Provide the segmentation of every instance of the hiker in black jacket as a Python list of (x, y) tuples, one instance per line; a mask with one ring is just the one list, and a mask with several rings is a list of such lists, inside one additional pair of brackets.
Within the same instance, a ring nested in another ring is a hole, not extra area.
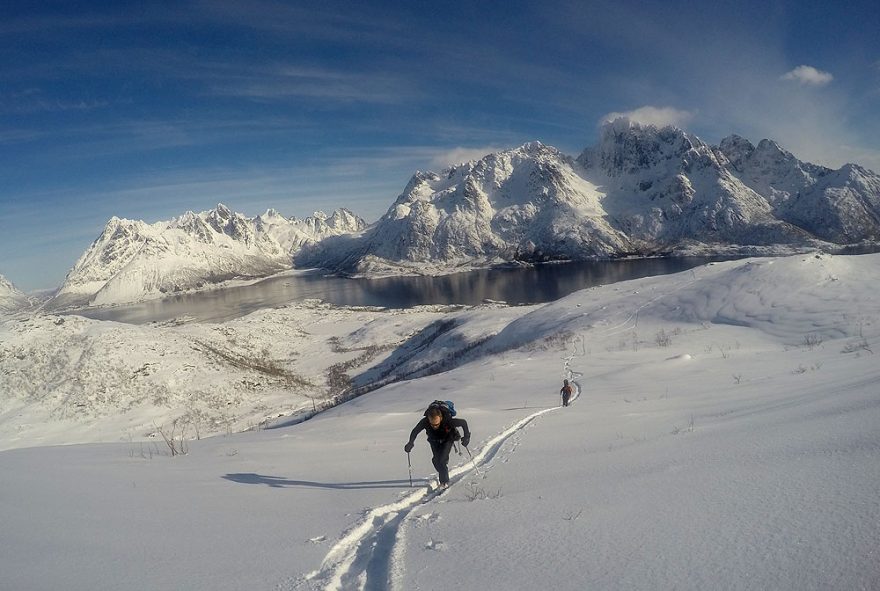
[[(421, 430), (425, 430), (433, 453), (432, 462), (439, 475), (439, 482), (442, 487), (448, 486), (449, 479), (448, 464), (451, 448), (456, 440), (461, 439), (461, 443), (464, 447), (468, 446), (470, 439), (470, 433), (467, 422), (463, 419), (451, 417), (448, 411), (440, 405), (432, 404), (425, 412), (424, 416), (412, 430), (408, 442), (404, 447), (405, 452), (409, 453), (414, 447), (414, 441)], [(457, 427), (461, 427), (463, 431), (463, 436), (459, 434)]]

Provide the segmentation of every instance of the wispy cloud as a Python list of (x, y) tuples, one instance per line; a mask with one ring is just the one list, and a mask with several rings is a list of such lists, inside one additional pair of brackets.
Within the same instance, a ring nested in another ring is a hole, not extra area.
[(109, 103), (103, 100), (85, 99), (76, 99), (47, 96), (41, 88), (27, 88), (19, 91), (7, 92), (0, 92), (0, 113), (20, 114), (43, 113), (58, 113), (70, 111), (90, 111), (106, 107)]
[(693, 119), (694, 115), (692, 112), (671, 107), (658, 107), (647, 105), (630, 111), (622, 112), (612, 112), (607, 114), (600, 119), (600, 124), (609, 122), (619, 118), (625, 118), (639, 123), (661, 127), (670, 125), (680, 127), (684, 126)]
[(271, 101), (292, 98), (306, 98), (350, 102), (385, 103), (395, 104), (412, 100), (417, 96), (414, 86), (394, 75), (380, 72), (354, 72), (337, 69), (309, 67), (297, 64), (280, 64), (259, 68), (248, 66), (217, 66), (211, 71), (193, 69), (188, 72), (202, 72), (198, 74), (187, 74), (193, 78), (200, 78), (207, 86), (206, 94)]
[(348, 3), (343, 7), (334, 2), (313, 3), (309, 4), (288, 2), (277, 0), (253, 0), (247, 3), (242, 3), (236, 0), (198, 0), (191, 17), (203, 22), (212, 22), (228, 26), (249, 28), (281, 37), (320, 40), (338, 42), (371, 43), (378, 42), (384, 44), (401, 38), (407, 30), (404, 11), (396, 11), (392, 18), (382, 10), (368, 3)]
[(829, 84), (834, 78), (832, 74), (819, 70), (814, 67), (806, 65), (801, 65), (786, 73), (780, 77), (782, 80), (798, 82), (802, 85), (817, 86), (823, 86)]

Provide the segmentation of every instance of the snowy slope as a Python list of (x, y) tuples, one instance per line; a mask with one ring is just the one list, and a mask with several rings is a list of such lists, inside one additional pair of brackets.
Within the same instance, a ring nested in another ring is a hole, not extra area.
[(249, 219), (221, 204), (214, 210), (197, 214), (189, 212), (168, 222), (148, 223), (112, 217), (102, 234), (80, 258), (68, 275), (58, 294), (48, 305), (50, 309), (73, 305), (96, 305), (125, 303), (213, 285), (230, 279), (263, 277), (292, 267), (292, 255), (305, 244), (332, 235), (355, 232), (364, 227), (364, 222), (347, 210), (338, 210), (329, 217), (322, 213), (306, 219), (286, 218), (273, 210)]
[[(875, 589), (880, 583), (877, 485), (880, 480), (880, 369), (873, 355), (880, 339), (880, 256), (802, 256), (722, 262), (678, 274), (592, 288), (543, 306), (453, 312), (456, 337), (432, 342), (447, 347), (457, 341), (464, 348), (443, 373), (392, 384), (296, 425), (190, 442), (188, 455), (171, 458), (160, 444), (131, 443), (19, 449), (0, 452), (0, 485), (0, 580), (8, 589), (116, 589), (133, 587), (207, 589), (434, 589), (451, 578), (460, 589)], [(451, 397), (473, 430), (471, 457), (452, 454), (453, 486), (439, 497), (425, 488), (433, 472), (423, 434), (412, 454), (412, 489), (403, 445), (427, 401)], [(339, 332), (341, 347), (393, 341), (398, 320), (362, 323), (363, 328)], [(397, 346), (416, 357), (439, 355), (433, 346), (409, 346), (426, 335), (418, 329)], [(570, 376), (580, 389), (572, 407), (559, 409), (561, 378)], [(254, 329), (255, 346), (277, 344), (278, 334)], [(260, 312), (260, 323), (279, 313), (278, 324), (290, 322), (288, 310)], [(198, 351), (172, 354), (198, 363)], [(323, 352), (342, 362), (348, 353)]]
[(17, 289), (13, 284), (0, 274), (0, 314), (10, 313), (24, 309), (30, 306), (31, 302), (25, 294)]
[[(72, 315), (42, 315), (20, 318), (0, 326), (0, 448), (98, 441), (144, 440), (157, 437), (159, 427), (187, 429), (192, 436), (207, 436), (255, 428), (271, 419), (326, 407), (346, 391), (354, 377), (376, 366), (386, 373), (389, 366), (399, 365), (398, 371), (412, 372), (411, 366), (424, 356), (397, 363), (388, 361), (389, 354), (434, 322), (461, 322), (489, 306), (470, 311), (438, 306), (399, 310), (336, 308), (312, 300), (260, 312), (221, 325), (177, 320), (159, 324), (136, 325), (99, 321)], [(469, 329), (491, 334), (506, 317), (501, 313), (481, 322), (468, 323)], [(459, 340), (466, 337), (448, 327), (448, 333)]]

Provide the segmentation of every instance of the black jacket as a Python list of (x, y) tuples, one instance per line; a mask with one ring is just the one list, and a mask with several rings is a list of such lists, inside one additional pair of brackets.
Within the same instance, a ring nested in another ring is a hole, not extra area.
[(464, 438), (469, 440), (470, 434), (467, 422), (463, 419), (457, 418), (444, 418), (440, 425), (437, 429), (432, 428), (427, 417), (423, 417), (412, 430), (408, 441), (412, 444), (421, 430), (425, 430), (427, 434), (427, 438), (429, 442), (442, 443), (450, 440), (456, 440), (460, 438), (459, 434), (455, 427), (459, 427), (463, 430)]

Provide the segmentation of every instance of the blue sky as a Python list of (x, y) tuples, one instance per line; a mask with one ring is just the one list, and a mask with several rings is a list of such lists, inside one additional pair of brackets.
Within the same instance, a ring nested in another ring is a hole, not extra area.
[(207, 0), (203, 2), (21, 2), (6, 0), (0, 34), (0, 273), (24, 290), (55, 287), (112, 216), (155, 222), (222, 203), (251, 217), (271, 208), (297, 218), (343, 206), (373, 222), (388, 208), (415, 170), (433, 170), (536, 139), (574, 155), (595, 142), (600, 122), (612, 113), (627, 113), (646, 122), (672, 123), (713, 143), (734, 132), (754, 141), (772, 137), (801, 159), (836, 167), (850, 160), (880, 171), (880, 13), (875, 2), (850, 2), (838, 9), (826, 2), (628, 2), (624, 1), (460, 2), (304, 2)]

